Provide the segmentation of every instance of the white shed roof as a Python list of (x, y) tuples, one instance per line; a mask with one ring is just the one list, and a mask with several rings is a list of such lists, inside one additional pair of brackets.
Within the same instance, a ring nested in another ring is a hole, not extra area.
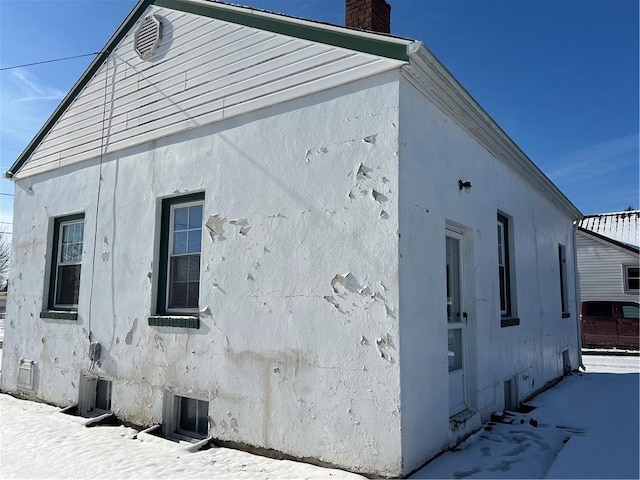
[(606, 213), (586, 216), (579, 222), (579, 226), (585, 229), (625, 244), (636, 246), (640, 246), (640, 230), (638, 226), (640, 222), (640, 210), (634, 210), (624, 212)]

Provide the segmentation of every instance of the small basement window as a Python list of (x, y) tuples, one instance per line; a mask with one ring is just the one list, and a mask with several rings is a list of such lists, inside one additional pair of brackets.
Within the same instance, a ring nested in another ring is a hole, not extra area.
[(517, 411), (518, 407), (518, 403), (517, 382), (516, 377), (513, 377), (504, 381), (504, 409), (511, 411)]
[(83, 374), (81, 375), (79, 396), (78, 409), (79, 414), (92, 416), (90, 412), (95, 412), (95, 414), (100, 414), (111, 411), (112, 385), (112, 381), (105, 379)]
[(177, 415), (176, 422), (176, 432), (189, 437), (202, 438), (206, 437), (208, 433), (208, 420), (209, 402), (190, 398), (176, 396), (176, 411)]
[(96, 410), (111, 411), (111, 381), (103, 379), (98, 379), (96, 385), (95, 408)]

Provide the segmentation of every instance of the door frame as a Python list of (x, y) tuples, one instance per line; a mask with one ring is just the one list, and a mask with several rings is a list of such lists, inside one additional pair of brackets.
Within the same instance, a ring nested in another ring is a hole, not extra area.
[[(464, 230), (451, 225), (447, 223), (445, 227), (445, 266), (446, 264), (446, 241), (447, 237), (457, 240), (458, 244), (458, 261), (459, 293), (460, 311), (468, 313), (467, 305), (468, 301), (468, 282), (466, 264), (467, 260), (466, 239), (466, 235)], [(468, 314), (467, 317), (462, 316), (460, 320), (460, 325), (453, 328), (460, 329), (461, 333), (462, 364), (463, 386), (463, 401), (461, 405), (452, 410), (449, 410), (449, 416), (453, 416), (469, 407), (469, 362), (468, 358), (469, 354), (468, 339), (469, 335)], [(459, 322), (449, 322), (447, 317), (447, 339), (450, 329), (450, 325)], [(451, 372), (447, 372), (447, 376), (448, 388), (449, 386)], [(445, 278), (445, 292), (446, 290), (446, 276)]]

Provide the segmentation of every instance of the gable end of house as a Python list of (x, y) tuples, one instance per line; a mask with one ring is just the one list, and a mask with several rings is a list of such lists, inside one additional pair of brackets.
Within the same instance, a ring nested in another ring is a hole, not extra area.
[(338, 48), (380, 58), (397, 64), (408, 61), (408, 47), (414, 40), (311, 21), (255, 9), (206, 0), (139, 0), (138, 3), (54, 111), (49, 118), (9, 169), (4, 174), (4, 178), (14, 178), (45, 140), (53, 128), (107, 61), (123, 40), (135, 27), (140, 18), (153, 6), (213, 19), (301, 40)]

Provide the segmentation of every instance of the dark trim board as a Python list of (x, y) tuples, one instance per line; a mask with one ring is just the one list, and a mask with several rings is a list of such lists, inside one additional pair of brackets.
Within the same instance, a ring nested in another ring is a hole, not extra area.
[(207, 5), (192, 3), (182, 0), (156, 0), (154, 4), (160, 6), (246, 26), (298, 38), (394, 59), (405, 61), (409, 60), (406, 45), (384, 40), (384, 34), (379, 34), (380, 38), (365, 38), (349, 31), (346, 27), (344, 32), (326, 29), (321, 22), (316, 26), (302, 25), (293, 21), (284, 15), (279, 18), (268, 18), (264, 16), (254, 14), (252, 9), (232, 10), (219, 6), (214, 3)]

